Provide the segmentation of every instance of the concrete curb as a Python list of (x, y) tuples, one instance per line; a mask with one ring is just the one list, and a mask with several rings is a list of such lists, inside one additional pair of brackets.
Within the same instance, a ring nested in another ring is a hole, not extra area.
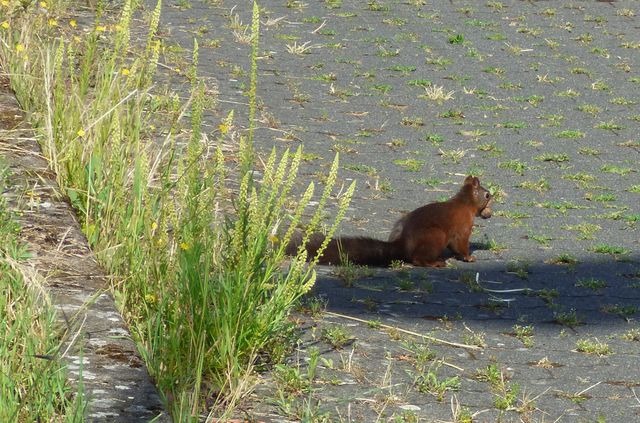
[(44, 280), (53, 305), (59, 312), (61, 322), (68, 328), (67, 341), (60, 352), (67, 363), (70, 377), (74, 383), (81, 380), (89, 403), (88, 420), (96, 422), (137, 422), (144, 421), (167, 422), (171, 421), (125, 324), (108, 290), (108, 277), (96, 262), (77, 221), (74, 211), (59, 192), (59, 188), (34, 136), (32, 129), (27, 125), (17, 100), (9, 88), (7, 79), (3, 77), (0, 81), (0, 149), (11, 170), (8, 192), (2, 193), (7, 197), (10, 207), (20, 211), (18, 220), (22, 228), (20, 236), (32, 254), (29, 264), (36, 276)]

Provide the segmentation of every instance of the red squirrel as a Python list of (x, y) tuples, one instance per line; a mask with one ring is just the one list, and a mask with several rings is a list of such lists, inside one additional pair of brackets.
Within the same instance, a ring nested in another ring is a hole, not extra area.
[[(467, 176), (459, 192), (447, 201), (427, 204), (412, 211), (396, 222), (387, 241), (364, 237), (343, 237), (332, 239), (318, 260), (319, 264), (340, 264), (345, 256), (352, 263), (356, 264), (386, 266), (395, 260), (401, 260), (421, 267), (442, 267), (447, 264), (441, 256), (447, 246), (459, 258), (467, 262), (473, 262), (476, 258), (469, 252), (469, 240), (473, 226), (474, 217), (479, 216), (485, 219), (491, 217), (492, 211), (490, 207), (493, 199), (489, 191), (481, 186), (478, 177)], [(324, 239), (323, 234), (312, 234), (306, 246), (309, 259), (314, 258)], [(292, 240), (287, 247), (287, 254), (294, 255), (301, 244), (301, 237)]]

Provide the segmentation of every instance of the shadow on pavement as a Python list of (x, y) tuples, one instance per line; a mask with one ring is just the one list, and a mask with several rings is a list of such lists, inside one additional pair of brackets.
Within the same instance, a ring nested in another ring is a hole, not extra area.
[(640, 269), (638, 257), (625, 257), (624, 261), (599, 257), (581, 257), (576, 264), (531, 263), (527, 264), (480, 258), (476, 263), (465, 263), (454, 260), (449, 261), (456, 268), (436, 269), (408, 267), (401, 269), (370, 268), (359, 272), (365, 276), (353, 281), (351, 285), (338, 277), (344, 271), (339, 268), (322, 267), (313, 293), (326, 299), (329, 311), (360, 316), (366, 315), (371, 319), (391, 316), (400, 319), (455, 319), (498, 322), (511, 326), (517, 321), (527, 323), (573, 323), (572, 312), (579, 325), (626, 325), (626, 319), (637, 317), (640, 310)]

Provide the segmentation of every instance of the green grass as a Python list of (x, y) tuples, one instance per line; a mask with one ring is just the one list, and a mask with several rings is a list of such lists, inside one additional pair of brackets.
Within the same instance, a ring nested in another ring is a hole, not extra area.
[(596, 180), (595, 176), (582, 172), (577, 172), (579, 173), (571, 174), (567, 174), (562, 176), (562, 180), (563, 179), (584, 183), (593, 182)]
[(371, 86), (371, 88), (372, 90), (385, 94), (389, 93), (393, 88), (391, 85), (385, 84), (375, 84)]
[(530, 263), (524, 261), (516, 260), (512, 260), (507, 263), (506, 268), (507, 273), (511, 273), (516, 275), (521, 279), (527, 279), (529, 275), (529, 271)]
[(420, 369), (413, 375), (415, 388), (419, 393), (428, 393), (436, 397), (436, 399), (440, 402), (444, 401), (444, 396), (447, 391), (459, 391), (461, 384), (460, 376), (446, 377), (438, 377), (438, 366), (432, 366), (432, 369)]
[(603, 110), (599, 107), (594, 105), (588, 104), (583, 104), (578, 107), (578, 110), (583, 111), (581, 112), (588, 113), (594, 115), (595, 115)]
[[(64, 331), (58, 323), (55, 311), (51, 305), (39, 280), (28, 276), (32, 273), (23, 261), (30, 255), (17, 238), (20, 229), (9, 212), (4, 197), (0, 195), (0, 237), (3, 241), (0, 246), (0, 324), (3, 331), (0, 341), (0, 421), (7, 422), (57, 421), (64, 422), (84, 422), (87, 402), (83, 395), (82, 387), (72, 388), (67, 380), (67, 370), (60, 356)], [(5, 166), (0, 162), (0, 191), (5, 191)]]
[(537, 181), (525, 181), (515, 186), (525, 189), (531, 190), (540, 193), (546, 192), (550, 189), (550, 185), (545, 178), (541, 178)]
[(514, 335), (523, 343), (525, 347), (530, 348), (532, 347), (534, 343), (533, 338), (533, 334), (534, 328), (532, 325), (522, 326), (517, 324), (513, 326)]
[(568, 253), (562, 253), (557, 256), (551, 259), (550, 258), (550, 263), (555, 264), (561, 264), (574, 265), (579, 263), (578, 259)]
[(360, 164), (356, 164), (352, 165), (344, 165), (344, 168), (352, 171), (364, 174), (371, 176), (373, 176), (377, 174), (377, 170), (373, 167), (368, 165)]
[(503, 150), (494, 143), (490, 143), (479, 144), (476, 148), (480, 151), (481, 151), (489, 153), (489, 155), (493, 157), (497, 157), (503, 154)]
[(582, 239), (587, 240), (596, 238), (596, 233), (602, 229), (600, 225), (587, 223), (581, 223), (574, 225), (566, 225), (561, 228), (571, 231), (575, 231), (579, 232), (578, 239)]
[(486, 382), (493, 386), (496, 386), (502, 383), (503, 377), (502, 372), (498, 365), (494, 363), (488, 365), (483, 369), (477, 369), (475, 373), (474, 378), (479, 381)]
[(527, 128), (527, 123), (522, 121), (508, 121), (500, 124), (498, 125), (504, 128), (511, 129), (520, 129)]
[(487, 39), (494, 41), (503, 41), (507, 39), (506, 35), (503, 34), (503, 33), (495, 32), (497, 33), (493, 33), (487, 36)]
[[(44, 153), (57, 176), (59, 185), (77, 211), (86, 237), (104, 268), (114, 275), (114, 296), (161, 391), (174, 399), (169, 406), (175, 421), (196, 421), (202, 412), (224, 416), (250, 387), (257, 358), (276, 362), (285, 354), (290, 324), (286, 318), (295, 303), (315, 282), (314, 266), (305, 264), (306, 253), (302, 248), (284, 272), (285, 247), (315, 191), (314, 183), (287, 210), (302, 155), (301, 149), (276, 155), (275, 151), (260, 162), (253, 148), (256, 97), (259, 20), (257, 6), (245, 37), (252, 50), (250, 80), (245, 90), (249, 99), (249, 132), (238, 138), (238, 165), (227, 163), (222, 147), (234, 134), (233, 112), (219, 123), (211, 151), (203, 148), (201, 127), (206, 104), (205, 85), (197, 76), (198, 44), (194, 45), (192, 62), (184, 72), (192, 86), (189, 104), (177, 105), (178, 114), (153, 114), (147, 111), (155, 100), (152, 83), (161, 46), (156, 36), (160, 15), (160, 2), (150, 16), (146, 42), (140, 47), (129, 43), (133, 4), (127, 1), (113, 33), (101, 33), (100, 25), (93, 26), (78, 40), (63, 38), (57, 27), (45, 24), (36, 4), (16, 8), (12, 24), (28, 30), (11, 32), (7, 43), (0, 43), (0, 61), (12, 76), (12, 86), (39, 133)], [(325, 217), (324, 208), (336, 182), (338, 162), (336, 157), (306, 228), (316, 232)], [(354, 191), (354, 184), (341, 196), (337, 220), (328, 223), (329, 240)], [(160, 125), (167, 136), (161, 144), (146, 130), (153, 124)], [(260, 186), (253, 181), (252, 170), (259, 166), (263, 176)], [(134, 58), (127, 55), (131, 49), (138, 51)], [(63, 1), (57, 8), (51, 10), (65, 10)], [(187, 134), (178, 140), (171, 134)], [(45, 81), (44, 87), (31, 81)]]
[(539, 161), (554, 162), (558, 163), (563, 162), (569, 161), (570, 157), (566, 154), (556, 153), (545, 153), (535, 157), (535, 160)]
[(366, 266), (353, 264), (346, 255), (341, 258), (341, 264), (334, 267), (331, 273), (342, 281), (347, 287), (351, 287), (359, 279), (369, 277), (375, 274), (373, 270)]
[(426, 134), (424, 138), (425, 140), (426, 141), (434, 145), (439, 145), (445, 141), (443, 140), (445, 140), (443, 136), (439, 134), (433, 134), (429, 133), (431, 134)]
[[(546, 114), (538, 117), (546, 122), (539, 126), (543, 128), (550, 127), (559, 127), (565, 119), (565, 117), (561, 115), (555, 114)], [(543, 141), (535, 140), (529, 140), (526, 144), (532, 147), (539, 147), (544, 145)]]
[(544, 96), (536, 95), (529, 95), (531, 96), (523, 97), (515, 97), (514, 100), (518, 102), (525, 102), (535, 107), (536, 107), (541, 103), (544, 101)]
[(429, 80), (423, 79), (415, 79), (407, 81), (407, 85), (412, 86), (422, 87), (422, 88), (431, 86), (432, 84), (433, 83)]
[(620, 337), (623, 339), (629, 341), (636, 342), (640, 342), (640, 329), (636, 328), (634, 328), (629, 330)]
[(507, 218), (516, 220), (523, 219), (531, 217), (531, 215), (527, 213), (518, 211), (497, 211), (496, 214)]
[(449, 109), (449, 110), (440, 114), (439, 117), (445, 118), (456, 119), (463, 119), (464, 117), (464, 112), (460, 110), (453, 109)]
[(629, 249), (619, 246), (614, 246), (606, 244), (599, 244), (593, 247), (593, 251), (597, 253), (615, 255), (625, 255), (630, 253)]
[(600, 356), (604, 356), (612, 354), (612, 352), (608, 344), (601, 342), (596, 339), (581, 339), (576, 342), (576, 351), (588, 354), (596, 355)]
[(637, 101), (631, 100), (624, 97), (616, 97), (608, 101), (612, 104), (621, 105), (629, 105), (629, 106), (638, 104), (637, 103)]
[(402, 73), (402, 74), (407, 75), (413, 72), (417, 69), (416, 66), (406, 65), (397, 65), (387, 68), (389, 70)]
[(616, 174), (623, 176), (624, 176), (633, 171), (633, 169), (629, 167), (623, 167), (615, 165), (611, 165), (608, 164), (601, 166), (600, 171), (607, 173), (611, 173)]
[(412, 179), (411, 182), (417, 184), (426, 186), (431, 188), (435, 188), (439, 185), (443, 183), (442, 181), (436, 178), (432, 178), (428, 179), (429, 178), (421, 178), (417, 179)]
[(517, 159), (507, 161), (498, 163), (498, 167), (502, 169), (508, 169), (520, 175), (524, 175), (525, 171), (530, 167), (527, 164)]
[(608, 121), (610, 122), (601, 122), (598, 124), (594, 126), (594, 128), (599, 129), (614, 131), (619, 131), (625, 129), (625, 127), (612, 121)]
[(556, 202), (550, 201), (547, 201), (539, 204), (539, 206), (543, 208), (555, 209), (561, 211), (559, 212), (565, 213), (569, 210), (574, 209), (583, 209), (587, 206), (581, 206), (574, 203), (568, 201)]
[(335, 349), (341, 349), (349, 343), (353, 341), (353, 338), (348, 331), (345, 326), (335, 324), (326, 327), (322, 329), (321, 334), (321, 338)]
[(566, 130), (556, 133), (556, 137), (560, 138), (575, 139), (580, 138), (584, 138), (585, 134), (581, 131), (577, 130)]
[(567, 312), (560, 312), (554, 313), (554, 321), (559, 324), (572, 328), (578, 326), (582, 324), (582, 320), (573, 309)]
[(591, 156), (597, 156), (601, 154), (599, 150), (592, 148), (587, 147), (583, 147), (578, 150), (579, 154), (581, 154)]
[(598, 279), (592, 278), (588, 278), (590, 279), (579, 279), (575, 284), (576, 287), (587, 288), (592, 290), (596, 290), (603, 289), (607, 287), (607, 285), (606, 281)]
[(603, 313), (614, 314), (618, 315), (623, 318), (629, 320), (634, 314), (638, 313), (639, 309), (638, 306), (632, 305), (606, 304), (608, 305), (603, 305), (600, 309)]
[(420, 117), (410, 117), (406, 116), (402, 118), (400, 123), (405, 126), (415, 127), (419, 127), (424, 126), (424, 122), (422, 118)]
[(412, 172), (416, 172), (420, 171), (425, 162), (421, 160), (410, 158), (406, 159), (397, 159), (393, 161), (393, 163), (408, 171)]
[(549, 241), (553, 240), (553, 237), (545, 235), (529, 234), (527, 238), (537, 242), (543, 246), (547, 247), (549, 245)]
[(463, 44), (464, 42), (464, 35), (462, 34), (456, 34), (454, 35), (453, 35), (448, 38), (448, 42), (451, 44)]

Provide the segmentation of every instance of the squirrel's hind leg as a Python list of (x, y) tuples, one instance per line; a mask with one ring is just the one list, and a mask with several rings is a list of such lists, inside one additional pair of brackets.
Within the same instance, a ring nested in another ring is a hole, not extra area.
[(410, 256), (413, 265), (424, 267), (442, 267), (446, 266), (446, 262), (441, 257), (447, 242), (446, 237), (447, 239), (446, 233), (440, 229), (434, 228), (420, 234), (415, 241), (413, 251), (411, 251)]

